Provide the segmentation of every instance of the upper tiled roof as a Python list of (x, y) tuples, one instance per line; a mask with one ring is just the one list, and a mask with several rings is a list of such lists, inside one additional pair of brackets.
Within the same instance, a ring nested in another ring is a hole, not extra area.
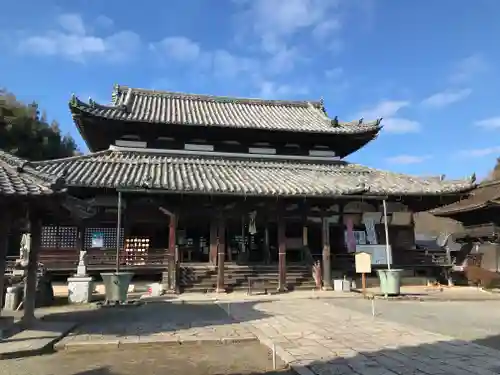
[(266, 196), (312, 196), (322, 197), (358, 194), (383, 195), (430, 195), (454, 193), (470, 190), (473, 186), (473, 181), (439, 181), (435, 179), (426, 179), (372, 169), (358, 165), (324, 158), (259, 155), (228, 154), (204, 152), (141, 149), (130, 149), (113, 146), (108, 150), (87, 155), (55, 160), (31, 163), (38, 172), (57, 175), (66, 171), (65, 179), (67, 186), (134, 189), (159, 189), (173, 192), (186, 193), (251, 195)]
[(345, 123), (328, 117), (324, 111), (322, 102), (269, 100), (236, 98), (190, 94), (129, 88), (117, 86), (113, 94), (113, 104), (109, 106), (100, 105), (90, 99), (88, 104), (73, 96), (70, 102), (70, 108), (73, 113), (83, 112), (96, 116), (114, 120), (158, 123), (256, 129), (319, 133), (342, 134), (362, 134), (371, 133), (376, 134), (381, 128), (380, 119), (363, 123), (363, 119)]
[(53, 184), (50, 177), (36, 171), (29, 167), (27, 161), (14, 156), (3, 151), (0, 151), (0, 197), (13, 196), (33, 196), (48, 195), (54, 193)]
[(458, 213), (472, 211), (486, 207), (490, 205), (496, 205), (500, 204), (500, 180), (490, 181), (480, 184), (476, 189), (472, 190), (467, 198), (451, 204), (437, 208), (431, 211), (432, 214), (438, 216), (451, 216)]

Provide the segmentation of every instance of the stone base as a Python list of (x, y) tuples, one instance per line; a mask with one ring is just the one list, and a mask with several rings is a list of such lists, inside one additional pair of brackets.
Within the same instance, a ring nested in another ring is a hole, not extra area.
[(80, 276), (75, 276), (67, 279), (68, 283), (68, 299), (69, 303), (74, 304), (83, 304), (91, 302), (93, 290), (94, 290), (93, 280), (92, 277)]
[(23, 298), (23, 287), (21, 286), (13, 286), (11, 287), (7, 287), (5, 296), (4, 305), (3, 309), (6, 311), (14, 311), (17, 309)]

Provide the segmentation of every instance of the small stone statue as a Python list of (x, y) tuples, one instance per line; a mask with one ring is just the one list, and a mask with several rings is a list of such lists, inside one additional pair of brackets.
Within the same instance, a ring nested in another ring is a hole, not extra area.
[(87, 276), (87, 251), (80, 251), (79, 256), (79, 260), (77, 268), (77, 276)]

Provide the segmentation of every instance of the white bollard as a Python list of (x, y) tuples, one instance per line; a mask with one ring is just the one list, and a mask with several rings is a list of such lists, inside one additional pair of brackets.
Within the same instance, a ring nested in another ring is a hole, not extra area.
[(372, 316), (375, 317), (375, 307), (374, 298), (371, 299), (371, 304)]
[(277, 369), (276, 356), (276, 347), (274, 343), (272, 345), (272, 356), (273, 366), (273, 370), (276, 370)]
[(230, 315), (230, 304), (228, 301), (227, 308), (227, 313), (229, 317)]

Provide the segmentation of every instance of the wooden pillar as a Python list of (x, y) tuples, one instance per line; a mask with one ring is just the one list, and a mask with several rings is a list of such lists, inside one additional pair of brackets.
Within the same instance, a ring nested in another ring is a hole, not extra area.
[(177, 276), (176, 248), (177, 244), (176, 238), (177, 224), (177, 214), (169, 214), (169, 230), (168, 251), (167, 255), (168, 261), (168, 277), (167, 292), (172, 293), (178, 293)]
[(269, 238), (269, 231), (267, 223), (266, 224), (264, 231), (264, 258), (265, 264), (270, 264), (271, 262), (271, 256)]
[(31, 244), (28, 257), (27, 273), (23, 306), (24, 312), (22, 320), (24, 325), (28, 325), (35, 320), (36, 286), (37, 282), (37, 275), (38, 257), (41, 245), (41, 219), (38, 211), (34, 209), (30, 208), (29, 216), (30, 224)]
[(218, 238), (217, 255), (218, 259), (217, 270), (217, 285), (216, 292), (221, 293), (225, 292), (225, 286), (224, 267), (226, 251), (225, 236), (225, 223), (223, 218), (221, 217), (218, 222)]
[(3, 214), (0, 220), (0, 313), (4, 303), (3, 299), (4, 295), (3, 293), (5, 282), (6, 259), (7, 255), (8, 241), (7, 242), (10, 226), (10, 222), (8, 212), (6, 208), (2, 207)]
[(284, 216), (282, 210), (278, 210), (277, 224), (278, 240), (278, 255), (279, 269), (278, 292), (284, 292), (287, 290), (286, 279), (286, 235), (285, 231), (286, 227)]
[(217, 229), (218, 224), (217, 220), (213, 219), (210, 222), (210, 245), (209, 256), (209, 260), (212, 265), (216, 265), (217, 263), (217, 235), (218, 227)]
[(78, 252), (83, 251), (84, 251), (85, 247), (85, 221), (83, 220), (79, 222), (77, 228), (77, 248)]
[(329, 222), (328, 217), (322, 216), (322, 248), (323, 270), (323, 290), (332, 290), (331, 275), (331, 254), (330, 237)]

